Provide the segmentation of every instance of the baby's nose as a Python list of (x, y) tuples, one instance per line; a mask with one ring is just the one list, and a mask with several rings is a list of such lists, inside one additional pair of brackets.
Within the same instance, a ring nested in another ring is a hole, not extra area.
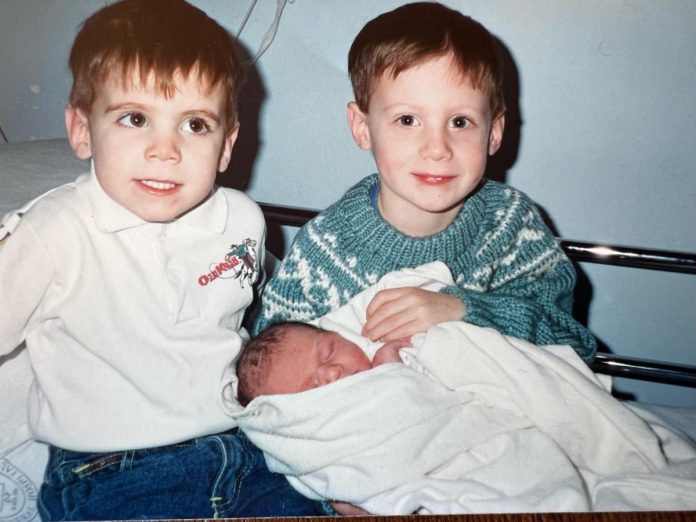
[(341, 378), (343, 371), (342, 365), (338, 364), (326, 364), (321, 367), (320, 375), (320, 379), (321, 385), (325, 385), (335, 381)]

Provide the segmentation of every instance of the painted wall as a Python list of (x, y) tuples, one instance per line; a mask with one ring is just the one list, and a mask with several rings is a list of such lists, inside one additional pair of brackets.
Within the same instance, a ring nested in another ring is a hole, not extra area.
[[(558, 235), (570, 239), (696, 252), (696, 145), (694, 89), (696, 78), (696, 4), (689, 0), (526, 0), (464, 1), (450, 0), (445, 2), (484, 23), (499, 39), (505, 49), (509, 114), (504, 147), (493, 164), (492, 175), (528, 193), (545, 212)], [(296, 0), (285, 5), (274, 41), (254, 66), (242, 103), (242, 131), (232, 170), (226, 174), (225, 183), (247, 189), (259, 201), (322, 208), (337, 199), (350, 185), (375, 170), (370, 156), (353, 145), (346, 125), (345, 105), (352, 97), (345, 64), (350, 43), (364, 23), (379, 13), (405, 3), (400, 0)], [(66, 61), (70, 43), (80, 21), (103, 4), (103, 0), (0, 0), (0, 125), (9, 141), (64, 137), (62, 111), (70, 84)], [(696, 364), (696, 276), (582, 264), (579, 270), (580, 315), (588, 318), (590, 328), (605, 346), (619, 354)], [(617, 388), (646, 402), (696, 406), (696, 390), (617, 380)], [(251, 55), (255, 54), (275, 16), (279, 1), (258, 0), (239, 38)], [(237, 32), (253, 0), (194, 0), (196, 4), (221, 21), (233, 34)], [(286, 242), (293, 231), (283, 231)]]

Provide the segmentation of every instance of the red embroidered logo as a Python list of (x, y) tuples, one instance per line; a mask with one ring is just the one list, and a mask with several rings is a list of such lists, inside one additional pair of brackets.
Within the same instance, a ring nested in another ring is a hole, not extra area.
[(257, 256), (255, 248), (257, 241), (248, 238), (239, 244), (231, 244), (229, 252), (224, 256), (224, 261), (211, 264), (208, 273), (201, 275), (198, 279), (199, 286), (205, 286), (217, 279), (239, 279), (243, 289), (245, 280), (252, 284), (257, 280), (258, 273), (257, 260)]

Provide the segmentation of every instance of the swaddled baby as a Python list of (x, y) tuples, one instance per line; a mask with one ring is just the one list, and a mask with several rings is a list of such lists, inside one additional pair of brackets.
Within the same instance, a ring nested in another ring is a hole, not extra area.
[(322, 386), (343, 378), (389, 362), (400, 362), (399, 349), (410, 345), (409, 339), (401, 339), (385, 343), (374, 355), (372, 359), (357, 345), (335, 332), (325, 330), (310, 324), (295, 322), (286, 322), (273, 325), (247, 343), (237, 362), (238, 390), (238, 401), (245, 406), (257, 396), (295, 393)]
[[(315, 321), (321, 329), (297, 323), (269, 327), (260, 338), (248, 342), (237, 364), (239, 400), (251, 403), (234, 418), (251, 441), (263, 451), (270, 470), (284, 475), (305, 497), (344, 501), (376, 514), (559, 511), (597, 511), (659, 509), (693, 509), (696, 504), (696, 446), (659, 424), (654, 425), (614, 398), (569, 345), (539, 346), (461, 321), (443, 322), (394, 346), (372, 343), (360, 335), (365, 311), (376, 291), (409, 285), (436, 289), (451, 278), (445, 265), (435, 263), (388, 274), (343, 307)], [(403, 359), (404, 364), (383, 364)]]

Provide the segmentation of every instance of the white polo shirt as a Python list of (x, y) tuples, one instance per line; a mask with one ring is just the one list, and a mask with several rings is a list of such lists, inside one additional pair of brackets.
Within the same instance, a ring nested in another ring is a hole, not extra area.
[(14, 232), (0, 247), (0, 355), (10, 353), (25, 339), (35, 376), (29, 399), (29, 425), (36, 438), (57, 446), (80, 451), (104, 451), (159, 446), (227, 430), (235, 425), (223, 408), (223, 391), (229, 397), (234, 377), (233, 364), (246, 334), (241, 327), (242, 318), (253, 297), (252, 285), (258, 277), (264, 251), (265, 227), (262, 211), (248, 196), (235, 190), (218, 188), (206, 203), (171, 223), (147, 223), (113, 201), (102, 189), (92, 173), (45, 195), (23, 216)]

